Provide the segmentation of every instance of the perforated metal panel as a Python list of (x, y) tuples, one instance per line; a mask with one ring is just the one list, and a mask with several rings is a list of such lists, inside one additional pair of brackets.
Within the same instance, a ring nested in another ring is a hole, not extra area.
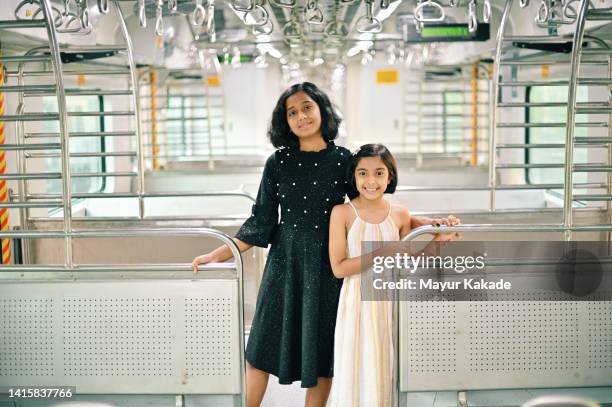
[(427, 373), (456, 372), (456, 347), (453, 339), (456, 332), (456, 319), (454, 303), (430, 302), (415, 303), (408, 317), (408, 325), (415, 328), (408, 330), (409, 356), (409, 362), (410, 372), (418, 374)]
[(0, 377), (13, 376), (53, 376), (53, 323), (52, 319), (53, 299), (43, 297), (39, 298), (21, 299), (10, 298), (0, 295)]
[(63, 371), (69, 377), (85, 375), (90, 376), (164, 376), (169, 377), (173, 374), (172, 363), (173, 352), (172, 341), (172, 303), (170, 298), (92, 298), (76, 297), (64, 299), (62, 303)]
[(218, 376), (228, 376), (232, 374), (232, 326), (231, 322), (232, 312), (232, 305), (231, 298), (188, 298), (185, 305), (186, 315), (185, 334), (187, 346), (186, 350), (185, 361), (189, 375)]
[(57, 385), (76, 386), (77, 393), (114, 394), (240, 394), (240, 360), (238, 316), (238, 285), (236, 280), (163, 280), (112, 281), (60, 282), (1, 282), (0, 287), (0, 322), (2, 329), (0, 336), (0, 385)]
[(608, 302), (587, 302), (589, 318), (588, 354), (589, 368), (594, 369), (612, 369), (612, 304)]
[(400, 309), (400, 391), (415, 391), (590, 386), (612, 386), (612, 302), (513, 301), (462, 302), (402, 302)]

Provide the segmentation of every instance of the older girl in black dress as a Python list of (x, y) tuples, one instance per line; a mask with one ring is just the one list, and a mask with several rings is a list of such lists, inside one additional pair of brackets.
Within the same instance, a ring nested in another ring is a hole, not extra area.
[[(334, 111), (328, 97), (312, 83), (306, 82), (292, 86), (281, 95), (274, 110), (269, 135), (271, 142), (278, 150), (267, 159), (257, 197), (251, 216), (241, 227), (234, 240), (242, 252), (254, 245), (264, 247), (271, 245), (259, 290), (255, 314), (246, 350), (247, 370), (247, 403), (249, 407), (259, 406), (264, 395), (270, 373), (278, 377), (280, 383), (285, 385), (300, 379), (302, 387), (308, 387), (305, 406), (310, 407), (325, 407), (331, 384), (333, 363), (334, 333), (338, 299), (342, 281), (335, 278), (331, 270), (328, 253), (328, 234), (331, 209), (336, 205), (344, 202), (346, 187), (346, 162), (350, 154), (345, 148), (333, 145), (341, 119)], [(224, 261), (232, 257), (227, 245), (193, 259), (194, 272), (199, 264)]]

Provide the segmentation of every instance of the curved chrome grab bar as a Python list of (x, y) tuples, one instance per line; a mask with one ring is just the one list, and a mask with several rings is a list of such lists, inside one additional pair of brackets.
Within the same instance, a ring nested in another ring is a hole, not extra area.
[(279, 7), (287, 8), (291, 8), (295, 7), (296, 3), (297, 0), (291, 0), (284, 2), (286, 1), (280, 0), (270, 0), (270, 3)]
[(229, 6), (234, 10), (242, 12), (248, 12), (253, 10), (254, 9), (256, 4), (255, 0), (249, 0), (248, 6), (243, 6), (239, 4), (236, 0), (233, 0), (229, 2)]
[(547, 0), (542, 0), (539, 6), (538, 10), (536, 14), (535, 21), (538, 24), (543, 24), (547, 23), (549, 17), (550, 9), (549, 5)]
[(345, 22), (341, 21), (331, 21), (325, 26), (324, 30), (324, 34), (329, 37), (341, 39), (346, 37), (349, 32), (349, 27)]
[(302, 31), (301, 27), (299, 23), (295, 21), (288, 21), (283, 27), (282, 31), (285, 38), (290, 39), (301, 39), (302, 35)]
[[(270, 19), (267, 10), (262, 6), (256, 4), (252, 10), (248, 11), (244, 14), (242, 19), (244, 24), (246, 25), (260, 27), (266, 25)], [(261, 14), (261, 18), (258, 20), (255, 14), (256, 10)], [(254, 22), (248, 22), (247, 20), (249, 16), (251, 17)]]
[(600, 407), (600, 404), (596, 401), (580, 397), (564, 395), (547, 395), (545, 396), (541, 396), (534, 399), (528, 401), (521, 406), (524, 407), (558, 407), (567, 405), (571, 405), (577, 407)]
[[(580, 0), (569, 0), (563, 7), (563, 16), (570, 19), (574, 21), (577, 18), (578, 14), (576, 10), (572, 5), (573, 3), (580, 2)], [(568, 11), (570, 11), (574, 14), (568, 14)]]
[(366, 14), (358, 19), (355, 25), (356, 29), (359, 33), (378, 33), (382, 31), (382, 22), (373, 16), (373, 10), (374, 4), (373, 0), (366, 0)]
[(307, 24), (321, 25), (324, 21), (323, 13), (321, 9), (318, 4), (318, 0), (308, 0), (304, 13), (304, 18)]
[[(24, 6), (29, 5), (38, 5), (39, 7), (32, 15), (31, 19), (36, 19), (37, 16), (42, 13), (42, 8), (40, 8), (40, 2), (36, 0), (22, 0), (16, 7), (14, 11), (14, 16), (16, 20), (26, 20), (30, 18), (22, 18), (19, 13)], [(54, 27), (59, 28), (63, 23), (63, 17), (61, 12), (56, 6), (52, 5), (52, 11), (55, 12), (54, 23)]]
[(155, 32), (157, 36), (163, 36), (164, 32), (163, 15), (163, 0), (157, 0), (156, 17), (155, 28)]
[(472, 33), (476, 32), (478, 24), (477, 16), (476, 11), (477, 7), (476, 0), (471, 0), (469, 4), (468, 5), (468, 29), (470, 33)]
[(206, 20), (204, 26), (205, 28), (204, 32), (210, 36), (211, 36), (211, 43), (216, 41), (215, 33), (216, 34), (215, 30), (214, 11), (214, 0), (208, 0), (207, 10), (206, 15)]
[(519, 4), (521, 8), (524, 8), (528, 6), (529, 4), (529, 0), (519, 0)]
[(483, 22), (488, 24), (491, 20), (492, 12), (492, 8), (490, 0), (484, 0), (483, 7)]
[[(443, 7), (438, 3), (432, 0), (427, 0), (418, 4), (414, 11), (414, 16), (416, 21), (420, 23), (435, 22), (442, 22), (445, 18), (445, 13)], [(423, 18), (423, 10), (428, 7), (438, 10), (440, 14), (439, 17), (431, 18)]]
[(268, 21), (263, 25), (256, 25), (252, 27), (252, 34), (255, 35), (269, 35), (273, 32), (274, 28), (272, 21), (268, 17)]
[(195, 0), (195, 7), (192, 14), (191, 15), (191, 21), (192, 25), (196, 26), (200, 26), (203, 25), (206, 19), (206, 10), (202, 5), (202, 0)]
[(147, 24), (146, 10), (145, 5), (145, 0), (138, 0), (138, 6), (139, 8), (138, 13), (139, 19), (139, 23), (141, 27), (146, 28)]
[(108, 14), (109, 10), (109, 0), (97, 0), (97, 4), (99, 11), (103, 14)]

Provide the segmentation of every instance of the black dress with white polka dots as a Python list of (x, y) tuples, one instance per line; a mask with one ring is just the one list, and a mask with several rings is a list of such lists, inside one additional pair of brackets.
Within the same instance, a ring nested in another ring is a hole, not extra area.
[[(258, 296), (255, 315), (246, 350), (246, 359), (254, 367), (278, 376), (281, 385), (300, 380), (303, 388), (317, 385), (317, 377), (332, 377), (334, 331), (339, 293), (342, 282), (332, 274), (328, 252), (329, 220), (332, 206), (343, 203), (346, 190), (346, 164), (350, 154), (348, 150), (330, 143), (324, 151), (306, 152), (293, 148), (279, 150), (268, 158), (251, 217), (243, 224), (236, 237), (245, 242), (262, 247), (271, 244)], [(281, 215), (278, 221), (279, 205)]]

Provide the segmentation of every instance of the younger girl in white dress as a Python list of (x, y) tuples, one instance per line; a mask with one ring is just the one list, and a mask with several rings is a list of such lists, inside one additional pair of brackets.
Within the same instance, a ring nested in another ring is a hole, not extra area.
[[(397, 185), (397, 171), (394, 158), (385, 146), (378, 144), (367, 144), (351, 157), (347, 169), (348, 181), (353, 193), (352, 200), (345, 204), (335, 206), (331, 212), (329, 250), (332, 269), (335, 276), (344, 279), (340, 295), (335, 331), (334, 358), (334, 374), (329, 407), (392, 407), (394, 400), (394, 381), (393, 372), (394, 360), (392, 315), (393, 303), (389, 301), (361, 301), (361, 242), (399, 241), (413, 228), (427, 224), (457, 225), (460, 221), (451, 215), (447, 218), (435, 219), (411, 217), (407, 209), (399, 205), (393, 205), (383, 198), (384, 192), (393, 193)], [(436, 235), (435, 240), (451, 240), (453, 235)]]

